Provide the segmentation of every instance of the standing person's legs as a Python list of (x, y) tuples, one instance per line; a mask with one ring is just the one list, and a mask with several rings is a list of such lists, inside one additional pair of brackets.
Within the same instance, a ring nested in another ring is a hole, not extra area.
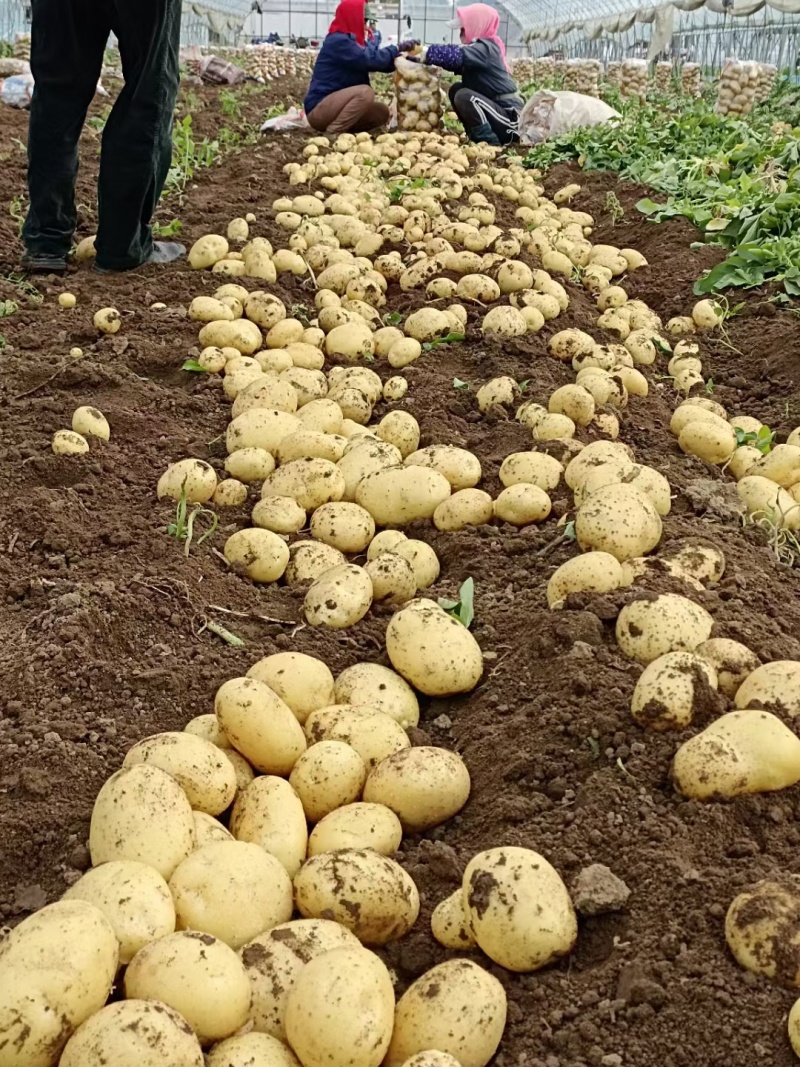
[[(173, 111), (179, 87), (179, 47), (182, 0), (108, 0), (112, 8), (112, 28), (118, 37), (125, 84), (111, 112), (103, 134), (98, 196), (100, 218), (96, 243), (98, 268), (108, 270), (122, 270), (134, 268), (149, 260), (154, 252), (150, 222), (171, 165)], [(165, 254), (161, 259), (176, 258), (184, 249), (174, 244), (174, 255)]]
[(63, 269), (71, 246), (76, 223), (74, 195), (78, 164), (78, 143), (88, 107), (95, 93), (110, 28), (110, 21), (107, 0), (32, 0), (31, 68), (35, 83), (30, 111), (28, 145), (28, 178), (30, 206), (22, 232), (27, 251), (22, 265), (43, 269)]
[(307, 116), (308, 123), (317, 131), (331, 133), (358, 132), (376, 128), (388, 121), (389, 108), (375, 100), (374, 92), (369, 85), (357, 85), (333, 92), (317, 104)]
[(518, 115), (511, 110), (473, 90), (461, 88), (451, 96), (452, 105), (472, 141), (480, 141), (497, 145), (510, 143), (518, 139)]

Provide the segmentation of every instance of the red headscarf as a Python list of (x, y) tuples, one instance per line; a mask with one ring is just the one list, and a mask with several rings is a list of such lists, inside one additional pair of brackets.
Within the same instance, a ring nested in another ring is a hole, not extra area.
[(340, 0), (335, 12), (335, 16), (329, 27), (328, 33), (339, 33), (352, 34), (361, 46), (365, 46), (365, 0)]

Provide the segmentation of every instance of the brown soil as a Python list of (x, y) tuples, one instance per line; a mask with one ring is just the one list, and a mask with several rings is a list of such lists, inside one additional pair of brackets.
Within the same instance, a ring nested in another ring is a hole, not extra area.
[[(215, 289), (213, 275), (149, 268), (121, 277), (98, 276), (82, 265), (63, 278), (36, 281), (43, 301), (30, 304), (9, 281), (0, 283), (0, 296), (21, 300), (22, 310), (2, 322), (0, 458), (5, 471), (0, 526), (0, 920), (10, 923), (59, 896), (89, 861), (85, 845), (93, 798), (134, 740), (210, 711), (215, 687), (270, 651), (291, 648), (322, 656), (334, 672), (363, 659), (384, 661), (385, 614), (377, 611), (346, 633), (300, 630), (301, 598), (283, 587), (260, 588), (228, 571), (218, 553), (228, 533), (248, 522), (248, 508), (223, 514), (217, 534), (188, 555), (164, 533), (173, 509), (155, 501), (154, 484), (168, 462), (192, 454), (221, 466), (228, 407), (218, 384), (179, 370), (197, 337), (184, 312), (192, 296)], [(490, 661), (483, 683), (466, 698), (426, 701), (416, 739), (458, 748), (469, 766), (474, 787), (468, 806), (447, 825), (403, 844), (402, 861), (419, 886), (424, 910), (415, 931), (385, 952), (404, 984), (447, 955), (431, 938), (426, 920), (476, 851), (506, 843), (537, 849), (572, 883), (588, 864), (606, 864), (632, 893), (624, 911), (582, 920), (577, 948), (568, 958), (538, 974), (515, 975), (493, 968), (509, 994), (509, 1023), (496, 1063), (509, 1067), (751, 1067), (755, 1062), (787, 1067), (794, 1061), (784, 1029), (793, 994), (738, 968), (726, 949), (722, 920), (735, 893), (767, 874), (798, 871), (800, 788), (724, 803), (684, 802), (671, 787), (668, 767), (685, 736), (644, 731), (633, 722), (628, 705), (640, 669), (619, 654), (612, 625), (624, 597), (584, 597), (567, 612), (548, 613), (544, 593), (547, 577), (575, 550), (558, 542), (555, 521), (519, 531), (501, 524), (449, 535), (420, 527), (442, 560), (442, 576), (431, 594), (452, 596), (469, 574), (476, 581), (475, 635)], [(715, 633), (741, 640), (765, 659), (800, 658), (800, 573), (778, 563), (760, 533), (743, 529), (730, 508), (730, 484), (718, 471), (682, 455), (667, 428), (674, 402), (662, 361), (649, 374), (651, 395), (634, 399), (622, 416), (622, 435), (641, 459), (666, 473), (676, 493), (663, 542), (702, 534), (724, 549), (728, 568), (719, 586), (697, 597), (715, 617)], [(511, 413), (479, 416), (471, 390), (453, 388), (454, 378), (476, 384), (498, 373), (529, 381), (528, 394), (540, 401), (571, 373), (545, 354), (550, 329), (520, 343), (484, 344), (471, 321), (468, 342), (435, 349), (406, 371), (411, 388), (402, 405), (420, 420), (424, 441), (465, 445), (481, 457), (487, 489), (496, 491), (501, 460), (530, 441)], [(752, 294), (723, 337), (701, 341), (714, 395), (732, 412), (754, 414), (783, 434), (800, 422), (800, 333), (796, 318)], [(597, 238), (640, 249), (653, 265), (631, 278), (631, 289), (665, 316), (691, 309), (691, 283), (718, 253), (689, 250), (695, 231), (680, 221), (655, 227), (634, 212), (640, 190), (618, 187), (626, 218), (615, 225), (602, 212), (613, 178), (583, 175), (579, 206), (597, 214)], [(286, 135), (260, 140), (198, 175), (181, 204), (165, 203), (162, 218), (180, 217), (189, 242), (249, 210), (258, 216), (255, 233), (276, 237), (268, 207), (286, 183), (281, 166), (298, 155), (302, 138)], [(0, 115), (0, 155), (4, 170), (0, 247), (12, 263), (19, 250), (8, 202), (24, 192), (23, 157), (13, 138), (24, 138), (25, 116), (5, 109)], [(79, 459), (53, 456), (49, 438), (86, 402), (104, 410), (113, 438)], [(118, 307), (125, 322), (116, 336), (99, 340), (90, 317), (106, 304)], [(584, 291), (574, 288), (567, 324), (593, 329), (596, 312)], [(212, 92), (204, 89), (196, 126), (201, 133), (223, 123)], [(80, 198), (93, 205), (94, 141), (87, 135)], [(288, 305), (313, 305), (313, 294), (297, 280), (274, 287)], [(225, 624), (247, 643), (235, 650), (202, 627), (209, 618)], [(280, 88), (246, 95), (248, 111), (265, 112)], [(60, 311), (55, 296), (67, 288), (79, 298), (74, 311)], [(421, 302), (393, 291), (389, 305), (399, 311)], [(656, 575), (652, 588), (689, 592), (673, 579)], [(568, 511), (563, 491), (553, 502), (556, 517)], [(65, 357), (76, 344), (85, 358), (66, 366)], [(553, 188), (567, 176), (563, 168), (547, 179)], [(80, 236), (93, 231), (88, 208)]]

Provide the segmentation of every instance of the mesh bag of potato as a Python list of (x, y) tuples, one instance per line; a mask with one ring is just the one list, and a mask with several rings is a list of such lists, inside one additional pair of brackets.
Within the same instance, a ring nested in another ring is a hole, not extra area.
[(399, 130), (406, 131), (429, 132), (440, 128), (442, 109), (441, 100), (440, 77), (437, 69), (416, 63), (399, 56), (395, 61), (395, 70), (394, 81), (397, 106), (397, 122)]

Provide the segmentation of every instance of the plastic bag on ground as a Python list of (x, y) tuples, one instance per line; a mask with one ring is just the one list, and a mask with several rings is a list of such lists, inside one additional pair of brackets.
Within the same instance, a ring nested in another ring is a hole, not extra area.
[(213, 84), (221, 84), (234, 85), (244, 81), (247, 77), (246, 72), (234, 64), (221, 59), (215, 56), (204, 56), (200, 62), (199, 69), (199, 74), (203, 81)]
[(593, 97), (569, 91), (539, 90), (526, 102), (520, 116), (520, 140), (522, 144), (538, 144), (550, 138), (557, 137), (576, 128), (598, 125), (620, 117), (618, 112), (603, 101)]
[(20, 74), (5, 78), (0, 85), (0, 102), (12, 107), (24, 109), (29, 108), (34, 86), (34, 80), (32, 74)]
[(261, 127), (261, 132), (286, 132), (297, 129), (311, 130), (303, 111), (295, 107), (291, 107), (287, 112), (283, 114), (265, 121)]

